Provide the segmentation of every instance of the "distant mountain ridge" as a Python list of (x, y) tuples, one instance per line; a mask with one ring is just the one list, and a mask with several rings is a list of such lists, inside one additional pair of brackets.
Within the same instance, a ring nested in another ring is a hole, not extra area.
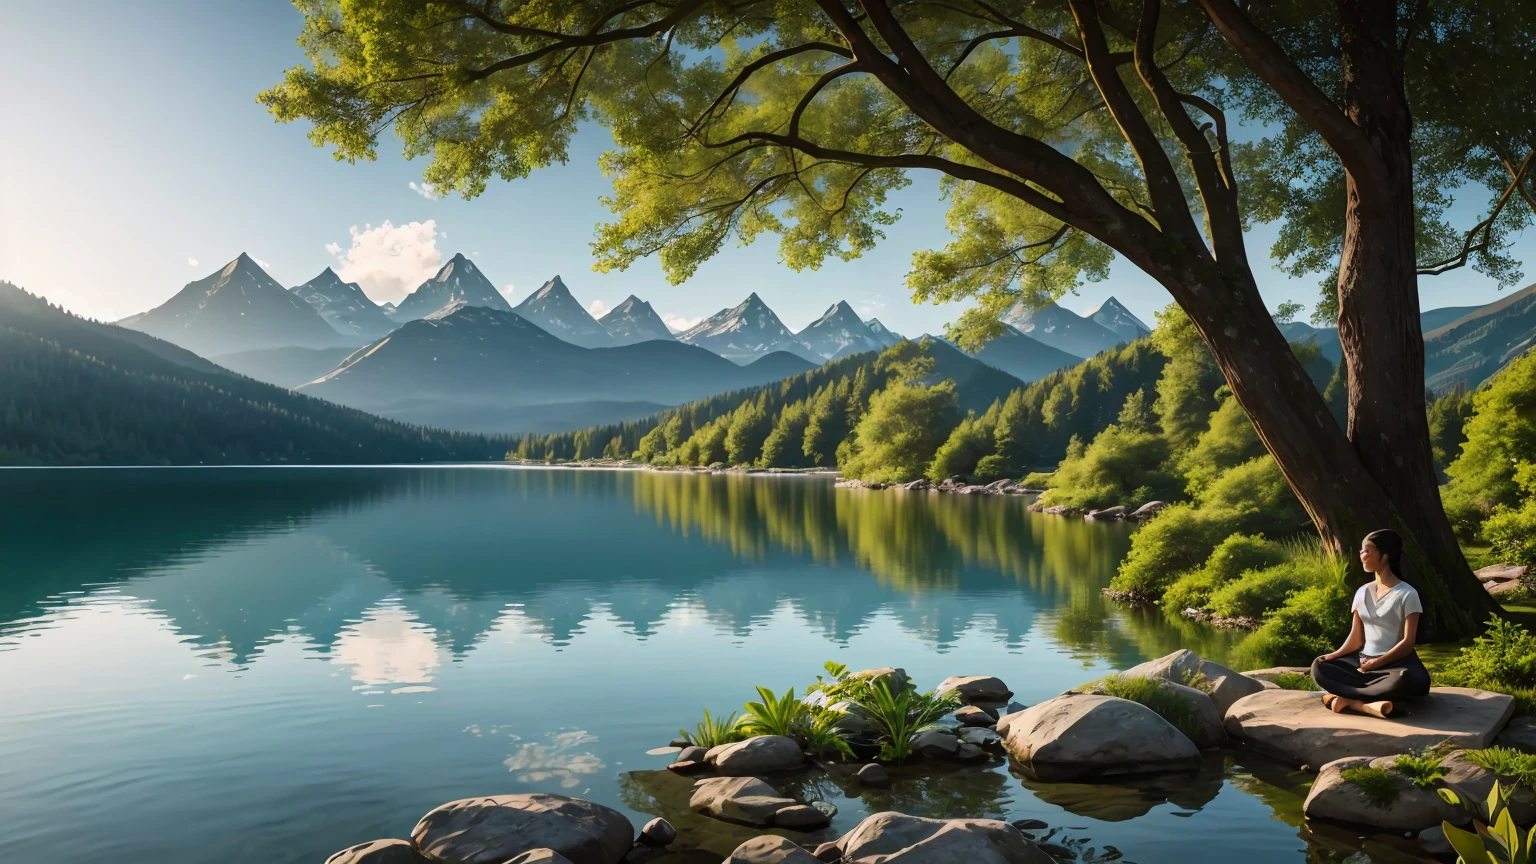
[(1516, 357), (1536, 346), (1536, 283), (1497, 301), (1477, 308), (1472, 312), (1425, 334), (1426, 385), (1432, 390), (1443, 392), (1459, 385), (1474, 388), (1489, 378)]
[(877, 318), (871, 318), (864, 322), (872, 334), (880, 343), (885, 348), (891, 347), (905, 340), (903, 336), (889, 329)]
[(393, 317), (395, 321), (401, 323), (426, 317), (455, 301), (462, 301), (468, 304), (509, 312), (514, 311), (509, 303), (475, 264), (459, 252), (442, 266), (434, 276), (419, 286), (396, 306)]
[(813, 354), (825, 360), (829, 360), (857, 353), (882, 350), (885, 346), (846, 301), (840, 301), (828, 309), (824, 314), (795, 335), (796, 339)]
[(318, 348), (344, 344), (343, 338), (308, 302), (281, 286), (244, 252), (212, 274), (190, 283), (160, 306), (117, 322), (121, 325), (166, 340), (203, 356), (290, 345)]
[(775, 313), (754, 292), (738, 305), (722, 310), (676, 336), (680, 342), (704, 348), (720, 356), (738, 363), (747, 363), (777, 351), (786, 351), (803, 356), (811, 353), (783, 323)]
[(560, 339), (585, 348), (613, 347), (615, 343), (608, 331), (573, 297), (557, 274), (511, 310)]
[(631, 294), (624, 301), (604, 315), (598, 322), (608, 333), (615, 346), (620, 346), (655, 340), (676, 341), (676, 336), (648, 303)]
[(358, 283), (344, 281), (328, 266), (324, 271), (309, 281), (291, 289), (293, 293), (308, 303), (334, 329), (343, 336), (355, 337), (364, 342), (379, 338), (397, 326), (387, 313), (368, 298)]
[(982, 349), (970, 354), (981, 362), (1005, 372), (1025, 383), (1037, 381), (1055, 371), (1076, 366), (1084, 359), (1048, 345), (1025, 334), (1010, 325), (1004, 324), (1004, 333), (988, 342)]
[(1129, 311), (1118, 299), (1111, 295), (1099, 305), (1089, 309), (1084, 313), (1084, 317), (1100, 325), (1124, 342), (1129, 342), (1151, 333), (1151, 328)]
[(1050, 301), (1037, 308), (1032, 308), (1021, 298), (1001, 316), (1001, 320), (1027, 336), (1072, 355), (1085, 358), (1091, 357), (1124, 341), (1128, 341), (1097, 322), (1078, 315)]

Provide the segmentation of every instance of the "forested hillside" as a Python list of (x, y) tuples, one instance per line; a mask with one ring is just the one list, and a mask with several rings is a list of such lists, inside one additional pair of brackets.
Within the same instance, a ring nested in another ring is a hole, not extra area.
[(264, 384), (225, 371), (186, 351), (135, 332), (78, 318), (8, 283), (0, 282), (0, 465), (161, 465), (285, 463), (382, 463), (488, 459), (501, 456), (507, 441), (407, 426)]

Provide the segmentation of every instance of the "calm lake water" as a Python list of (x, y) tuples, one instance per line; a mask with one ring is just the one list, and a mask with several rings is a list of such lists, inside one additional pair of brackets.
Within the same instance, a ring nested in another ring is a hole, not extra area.
[[(1219, 659), (1227, 637), (1110, 605), (1100, 595), (1130, 543), (1128, 527), (1029, 514), (1019, 498), (834, 490), (829, 478), (478, 468), (0, 470), (0, 859), (20, 864), (316, 862), (353, 842), (406, 835), (433, 806), (467, 796), (542, 790), (589, 798), (622, 809), (638, 824), (662, 812), (704, 849), (728, 849), (743, 835), (684, 813), (687, 782), (657, 771), (670, 757), (645, 755), (702, 714), (738, 710), (755, 685), (804, 688), (830, 659), (858, 668), (902, 665), (925, 690), (951, 674), (1002, 676), (1025, 705), (1184, 645)], [(909, 771), (887, 793), (821, 779), (794, 788), (837, 804), (836, 834), (877, 810), (1047, 821), (1058, 853), (1084, 861), (1404, 861), (1394, 848), (1337, 831), (1317, 835), (1300, 827), (1304, 777), (1242, 752), (1211, 755), (1199, 776), (1132, 786), (1039, 785), (1009, 774), (1006, 765)]]

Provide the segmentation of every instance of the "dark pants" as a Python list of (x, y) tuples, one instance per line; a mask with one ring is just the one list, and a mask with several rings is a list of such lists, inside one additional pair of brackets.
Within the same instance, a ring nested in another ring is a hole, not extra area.
[(1428, 694), (1430, 687), (1430, 675), (1415, 652), (1388, 666), (1377, 667), (1365, 672), (1360, 671), (1361, 655), (1350, 655), (1333, 660), (1315, 659), (1310, 672), (1314, 681), (1323, 690), (1344, 698), (1370, 702), (1386, 700), (1396, 702), (1418, 699)]

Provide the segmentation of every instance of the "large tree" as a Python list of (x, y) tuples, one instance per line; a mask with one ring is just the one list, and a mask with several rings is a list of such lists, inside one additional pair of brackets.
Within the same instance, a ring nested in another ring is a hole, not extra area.
[[(1409, 66), (1468, 61), (1449, 52), (1500, 26), (1485, 3), (1290, 0), (836, 0), (296, 0), (307, 21), (300, 40), (311, 61), (260, 97), (280, 120), (309, 119), (312, 139), (342, 159), (373, 158), (380, 134), (393, 129), (408, 156), (431, 156), (424, 178), (443, 190), (473, 196), (494, 176), (514, 178), (565, 157), (571, 135), (587, 120), (608, 126), (618, 147), (602, 159), (614, 179), (613, 222), (600, 228), (594, 245), (599, 268), (620, 268), (653, 253), (679, 282), (727, 242), (777, 232), (784, 262), (797, 269), (868, 252), (894, 218), (885, 201), (917, 168), (942, 173), (955, 239), (946, 249), (916, 254), (910, 284), (919, 299), (977, 298), (976, 308), (958, 321), (955, 335), (974, 342), (997, 332), (996, 315), (1020, 296), (1037, 303), (1105, 274), (1116, 253), (1156, 279), (1184, 309), (1326, 542), (1347, 553), (1371, 527), (1396, 526), (1410, 539), (1410, 573), (1429, 605), (1428, 631), (1445, 637), (1468, 633), (1493, 607), (1467, 569), (1439, 502), (1425, 421), (1416, 274), (1423, 245), (1439, 252), (1450, 229), (1427, 231), (1437, 213), (1417, 211)], [(1341, 431), (1264, 307), (1243, 241), (1247, 222), (1310, 205), (1311, 231), (1291, 251), (1336, 259), (1337, 316), (1351, 383), (1349, 434)], [(1297, 151), (1308, 153), (1332, 197), (1308, 197), (1284, 168)], [(1239, 119), (1274, 116), (1275, 140), (1247, 154), (1233, 138)], [(1460, 260), (1495, 269), (1502, 232), (1484, 231)], [(1483, 109), (1434, 93), (1446, 125)], [(1497, 143), (1518, 157), (1533, 141), (1526, 128)], [(1488, 63), (1499, 64), (1530, 50), (1518, 36)], [(1463, 152), (1495, 153), (1492, 140), (1472, 140)], [(1471, 140), (1495, 137), (1475, 120), (1464, 131)], [(1328, 217), (1340, 228), (1336, 245), (1317, 228)], [(1265, 194), (1239, 198), (1247, 174)], [(1498, 92), (1487, 80), (1472, 95)]]

